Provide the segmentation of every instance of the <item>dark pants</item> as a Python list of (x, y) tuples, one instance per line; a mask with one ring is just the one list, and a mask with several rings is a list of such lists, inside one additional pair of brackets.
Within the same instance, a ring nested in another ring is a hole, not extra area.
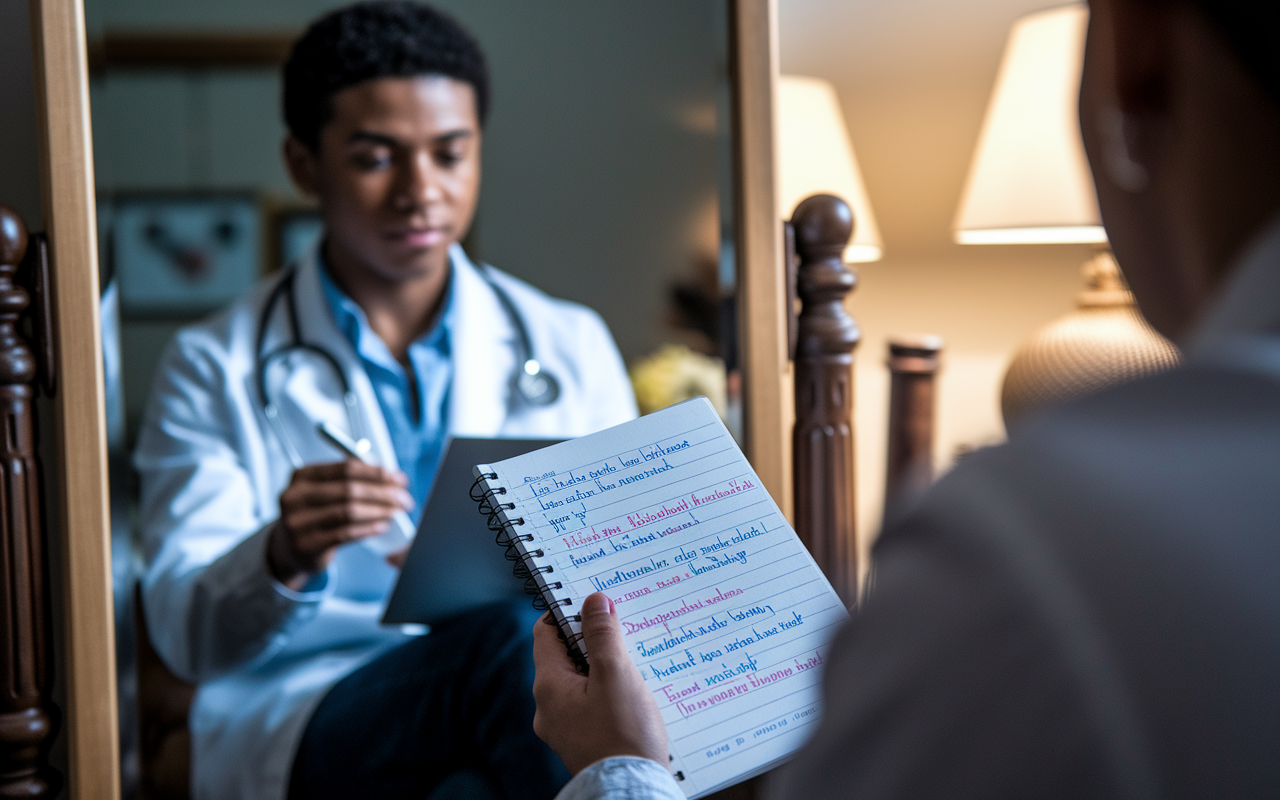
[(560, 760), (533, 732), (531, 629), (538, 616), (526, 599), (486, 607), (434, 628), (429, 635), (410, 641), (385, 654), (337, 683), (322, 701), (310, 721), (295, 756), (289, 788), (289, 800), (366, 797), (423, 800), (445, 779), (464, 769), (482, 774), (502, 798), (552, 798), (570, 776)]

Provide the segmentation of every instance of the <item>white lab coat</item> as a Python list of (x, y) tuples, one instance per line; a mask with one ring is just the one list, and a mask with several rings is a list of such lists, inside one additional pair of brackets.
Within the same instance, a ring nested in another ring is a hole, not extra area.
[[(153, 645), (175, 674), (199, 684), (190, 719), (195, 798), (283, 798), (294, 751), (314, 707), (337, 680), (408, 637), (377, 622), (397, 574), (373, 547), (355, 543), (340, 550), (321, 588), (295, 593), (270, 579), (263, 546), (294, 467), (267, 423), (256, 385), (255, 341), (261, 307), (277, 278), (270, 278), (245, 298), (210, 319), (179, 332), (161, 360), (134, 455), (141, 478), (143, 536), (148, 567), (144, 583), (144, 605)], [(576, 437), (634, 418), (637, 409), (623, 364), (604, 322), (587, 308), (552, 298), (506, 274), (494, 274), (521, 313), (538, 359), (561, 382), (558, 402), (536, 408), (511, 397), (518, 335), (494, 292), (456, 245), (451, 252), (456, 320), (451, 341), (453, 365), (448, 424), (450, 435), (481, 437)], [(335, 356), (359, 401), (361, 423), (380, 464), (399, 467), (376, 396), (353, 348), (336, 326), (322, 292), (314, 253), (300, 262), (294, 288), (303, 338)], [(336, 461), (342, 456), (315, 435), (316, 422), (329, 421), (345, 431), (350, 427), (333, 372), (319, 368), (316, 357), (296, 363), (276, 402), (290, 438), (305, 463)], [(283, 301), (272, 313), (263, 353), (289, 338)]]

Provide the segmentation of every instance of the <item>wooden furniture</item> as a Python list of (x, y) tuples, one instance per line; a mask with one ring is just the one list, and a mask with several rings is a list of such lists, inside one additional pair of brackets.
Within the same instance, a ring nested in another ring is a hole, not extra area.
[(732, 97), (733, 177), (735, 184), (734, 232), (739, 284), (739, 342), (744, 383), (744, 450), (760, 478), (785, 515), (792, 516), (792, 462), (790, 424), (793, 415), (792, 376), (787, 350), (787, 292), (783, 271), (783, 239), (776, 193), (774, 118), (779, 67), (776, 0), (731, 0), (730, 7), (730, 62)]
[(142, 605), (141, 587), (137, 586), (134, 593), (135, 626), (137, 633), (138, 714), (140, 727), (139, 768), (139, 800), (185, 800), (190, 797), (190, 772), (191, 766), (189, 714), (196, 687), (181, 680), (169, 670), (151, 644)]
[(935, 404), (935, 381), (943, 345), (941, 338), (929, 335), (892, 337), (888, 344), (889, 355), (887, 363), (891, 376), (885, 499), (886, 510), (922, 493), (932, 483)]
[[(45, 758), (57, 728), (57, 713), (49, 699), (50, 672), (47, 579), (39, 466), (35, 446), (35, 402), (40, 343), (33, 348), (20, 331), (22, 318), (31, 310), (31, 294), (17, 282), (17, 274), (27, 252), (29, 240), (25, 224), (12, 209), (0, 205), (0, 414), (4, 423), (0, 443), (0, 658), (4, 659), (3, 690), (0, 694), (0, 797), (54, 797), (59, 790), (62, 777), (50, 769)], [(40, 273), (46, 251), (42, 241), (32, 239), (28, 273)]]
[(817, 195), (800, 202), (791, 219), (796, 259), (796, 293), (801, 304), (795, 332), (794, 518), (797, 532), (847, 605), (856, 600), (858, 573), (855, 521), (855, 490), (853, 404), (853, 355), (861, 335), (855, 320), (844, 310), (843, 301), (856, 285), (856, 277), (841, 259), (854, 227), (851, 209), (844, 201), (831, 195)]
[[(795, 365), (794, 487), (794, 521), (797, 532), (836, 589), (850, 606), (857, 600), (864, 565), (860, 564), (856, 520), (856, 491), (853, 363), (861, 333), (855, 320), (845, 311), (844, 302), (858, 281), (841, 257), (856, 223), (846, 202), (831, 195), (814, 195), (798, 205), (790, 222), (783, 225), (787, 295), (782, 307), (788, 312), (788, 348)], [(943, 342), (938, 336), (920, 335), (891, 338), (888, 364), (891, 374), (885, 510), (925, 490), (931, 483), (936, 378)]]
[(190, 33), (150, 32), (141, 30), (130, 32), (110, 32), (88, 43), (89, 66), (94, 71), (116, 68), (169, 70), (220, 67), (252, 68), (256, 67), (277, 68), (283, 64), (300, 31), (223, 33), (194, 32)]
[(48, 235), (55, 353), (58, 377), (57, 396), (42, 405), (50, 411), (47, 428), (54, 433), (38, 445), (46, 457), (43, 477), (50, 494), (48, 525), (60, 591), (53, 599), (60, 670), (65, 682), (65, 744), (68, 796), (77, 800), (112, 800), (120, 795), (119, 754), (105, 410), (99, 307), (98, 262), (92, 148), (83, 8), (80, 0), (30, 0), (44, 223)]

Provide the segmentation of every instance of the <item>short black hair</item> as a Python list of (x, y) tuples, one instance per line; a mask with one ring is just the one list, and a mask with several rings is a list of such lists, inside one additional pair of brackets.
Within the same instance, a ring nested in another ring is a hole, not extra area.
[(449, 16), (429, 6), (410, 0), (378, 0), (363, 2), (330, 12), (310, 25), (293, 46), (283, 68), (283, 117), (290, 133), (314, 151), (318, 149), (320, 130), (332, 117), (332, 97), (341, 90), (377, 78), (440, 75), (470, 84), (474, 89), (479, 124), (485, 124), (489, 99), (489, 77), (485, 57), (474, 37)]
[(1223, 34), (1235, 54), (1278, 104), (1280, 102), (1280, 26), (1276, 21), (1276, 6), (1264, 0), (1194, 0), (1194, 4)]

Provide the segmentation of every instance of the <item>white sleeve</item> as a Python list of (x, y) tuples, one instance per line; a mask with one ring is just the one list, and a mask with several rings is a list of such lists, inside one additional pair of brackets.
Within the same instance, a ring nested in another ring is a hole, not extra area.
[(266, 565), (265, 544), (274, 521), (275, 509), (259, 509), (251, 474), (242, 455), (243, 443), (225, 373), (207, 347), (193, 345), (180, 333), (161, 360), (141, 429), (134, 458), (141, 484), (141, 526), (147, 566), (143, 587), (144, 610), (152, 643), (167, 665), (180, 677), (198, 683), (268, 655), (284, 644), (290, 632), (313, 617), (332, 584), (327, 575), (318, 576), (303, 592), (291, 592), (273, 579)]
[(667, 770), (652, 760), (630, 756), (603, 759), (589, 766), (577, 774), (556, 796), (556, 800), (684, 800), (685, 796)]

